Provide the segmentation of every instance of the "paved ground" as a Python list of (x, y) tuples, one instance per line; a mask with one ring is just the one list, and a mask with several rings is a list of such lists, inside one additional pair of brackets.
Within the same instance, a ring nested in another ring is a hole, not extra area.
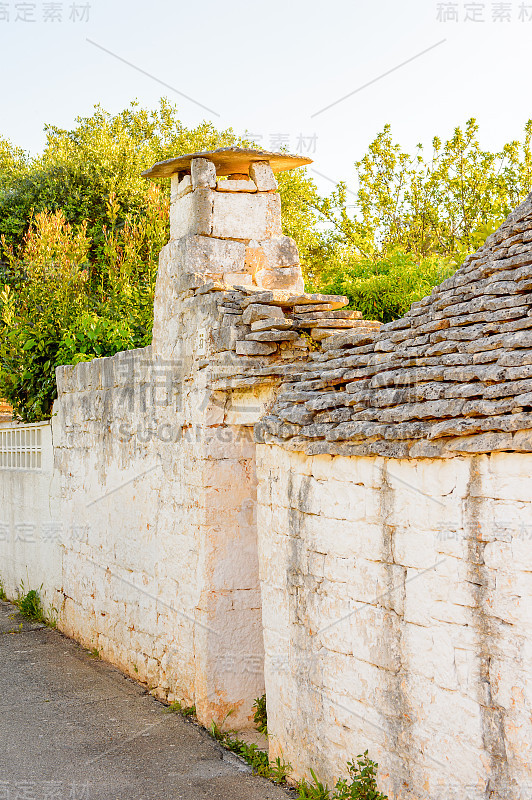
[(13, 606), (0, 601), (0, 800), (205, 800), (287, 800), (287, 793), (270, 783), (252, 775), (246, 765), (215, 742), (198, 726), (174, 714), (165, 713), (163, 705), (154, 699), (140, 686), (106, 663), (92, 658), (83, 648), (54, 630), (22, 621)]

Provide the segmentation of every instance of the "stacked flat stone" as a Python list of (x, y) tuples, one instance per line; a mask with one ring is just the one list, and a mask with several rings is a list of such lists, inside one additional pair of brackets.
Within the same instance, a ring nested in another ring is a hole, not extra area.
[(305, 364), (311, 352), (329, 337), (353, 333), (358, 336), (365, 332), (373, 335), (381, 326), (381, 322), (362, 320), (360, 312), (344, 309), (348, 302), (347, 297), (306, 293), (297, 294), (284, 290), (263, 291), (244, 286), (235, 286), (228, 290), (222, 283), (207, 281), (189, 292), (195, 298), (202, 296), (205, 307), (205, 314), (211, 321), (209, 356), (205, 361), (213, 370), (213, 376), (219, 379), (215, 387), (220, 390), (282, 383), (285, 363)]
[(310, 352), (306, 362), (277, 367), (284, 380), (272, 412), (255, 427), (258, 441), (282, 443), (284, 447), (312, 454), (321, 453), (407, 457), (436, 457), (497, 451), (532, 451), (532, 194), (453, 276), (434, 289), (431, 295), (412, 305), (405, 317), (379, 328), (342, 332), (325, 338), (319, 352)]

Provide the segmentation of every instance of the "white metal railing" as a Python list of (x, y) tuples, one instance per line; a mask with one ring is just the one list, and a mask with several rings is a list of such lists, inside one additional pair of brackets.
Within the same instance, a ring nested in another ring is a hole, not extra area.
[(0, 428), (0, 469), (42, 469), (42, 431), (40, 427), (32, 426), (19, 426), (11, 428)]

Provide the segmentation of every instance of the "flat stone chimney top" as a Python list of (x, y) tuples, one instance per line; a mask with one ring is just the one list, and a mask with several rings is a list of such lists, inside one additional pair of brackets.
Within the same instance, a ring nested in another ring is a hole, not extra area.
[(190, 172), (192, 159), (203, 158), (209, 160), (215, 165), (217, 175), (222, 176), (231, 175), (237, 173), (248, 173), (251, 163), (268, 161), (274, 173), (285, 171), (312, 163), (312, 159), (297, 155), (280, 152), (273, 152), (235, 147), (227, 147), (212, 151), (205, 151), (189, 154), (159, 162), (149, 169), (143, 172), (142, 176), (148, 178), (163, 177), (167, 178), (181, 172)]

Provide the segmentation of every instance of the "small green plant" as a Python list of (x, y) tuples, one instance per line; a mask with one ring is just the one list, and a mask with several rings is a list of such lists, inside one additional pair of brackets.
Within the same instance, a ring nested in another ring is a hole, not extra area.
[(17, 598), (15, 602), (21, 614), (28, 619), (33, 621), (45, 623), (46, 621), (39, 592), (38, 590), (30, 590), (26, 592), (23, 582), (21, 582)]
[(328, 787), (319, 781), (314, 771), (310, 769), (311, 775), (314, 782), (313, 784), (308, 783), (304, 778), (298, 786), (298, 797), (301, 800), (329, 800), (331, 796)]
[(267, 735), (267, 719), (266, 696), (264, 693), (261, 697), (255, 699), (253, 705), (253, 709), (255, 709), (254, 718), (254, 722), (258, 731), (262, 734)]
[(209, 730), (212, 736), (224, 746), (232, 752), (238, 755), (250, 765), (254, 773), (279, 784), (284, 783), (292, 768), (290, 764), (285, 762), (278, 757), (272, 762), (269, 761), (268, 753), (262, 750), (255, 744), (249, 744), (236, 736), (234, 731), (225, 732), (221, 729), (229, 713), (220, 726), (213, 719)]
[(55, 629), (57, 628), (58, 620), (58, 615), (59, 613), (57, 607), (52, 607), (49, 614), (45, 620), (48, 627)]
[(196, 709), (195, 705), (189, 706), (183, 706), (180, 702), (176, 700), (169, 705), (165, 710), (165, 713), (175, 713), (187, 718), (196, 715)]
[(0, 579), (0, 600), (3, 601), (7, 601), (7, 596), (5, 592), (5, 588), (2, 579)]
[(100, 653), (97, 647), (93, 647), (93, 648), (89, 650), (90, 657), (96, 659), (100, 659)]
[(212, 736), (218, 741), (222, 742), (225, 740), (226, 734), (223, 733), (220, 726), (212, 719), (211, 725), (209, 731)]
[(300, 331), (299, 334), (302, 339), (306, 342), (310, 351), (316, 351), (320, 349), (320, 342), (316, 341), (310, 334), (304, 331)]
[(334, 797), (338, 800), (387, 800), (386, 796), (378, 790), (376, 779), (378, 764), (370, 759), (366, 750), (363, 755), (359, 755), (356, 760), (348, 763), (350, 783), (345, 779), (337, 781)]
[(349, 779), (339, 779), (332, 793), (328, 787), (320, 782), (312, 769), (310, 770), (314, 784), (302, 780), (298, 788), (298, 800), (388, 800), (386, 796), (378, 790), (376, 779), (378, 764), (370, 759), (366, 750), (363, 755), (359, 755), (356, 760), (348, 763)]
[(270, 777), (275, 783), (280, 784), (285, 783), (288, 776), (291, 770), (291, 765), (285, 762), (279, 757), (277, 757), (274, 762), (270, 762), (269, 766), (270, 772)]

